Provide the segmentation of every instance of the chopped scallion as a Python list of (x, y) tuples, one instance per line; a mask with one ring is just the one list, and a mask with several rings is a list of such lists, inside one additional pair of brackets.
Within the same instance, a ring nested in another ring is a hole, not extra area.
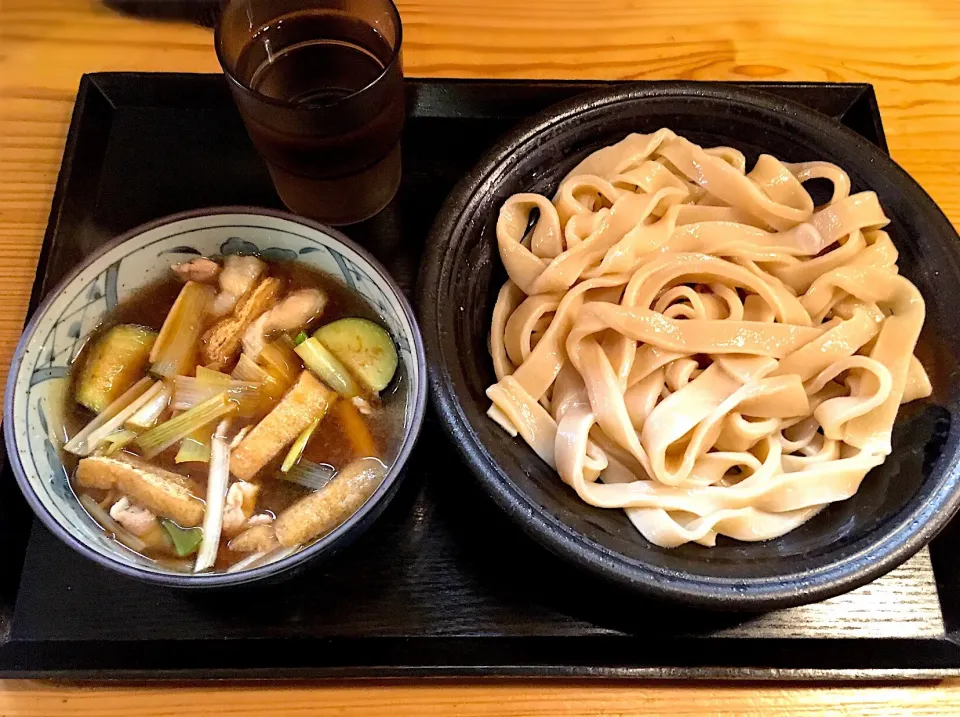
[[(197, 377), (178, 376), (174, 377), (174, 391), (172, 405), (173, 410), (188, 410), (221, 393), (226, 392), (230, 398), (238, 403), (240, 413), (246, 415), (254, 414), (261, 406), (260, 383), (231, 380), (229, 375), (215, 372), (199, 367)], [(224, 377), (225, 380), (210, 380), (209, 373)]]
[(277, 382), (269, 372), (250, 358), (247, 354), (241, 354), (240, 358), (231, 375), (233, 379), (244, 382), (255, 383), (260, 387), (261, 394), (272, 400), (276, 400), (280, 398), (288, 387)]
[(239, 407), (237, 403), (229, 399), (228, 394), (224, 392), (199, 404), (186, 412), (159, 425), (140, 435), (136, 442), (143, 452), (145, 458), (150, 459), (197, 430), (220, 418), (236, 412)]
[(179, 557), (184, 557), (193, 553), (197, 550), (202, 540), (203, 532), (201, 528), (182, 528), (174, 522), (168, 519), (162, 519), (161, 523), (172, 539), (175, 553)]
[(163, 382), (156, 382), (138, 397), (117, 413), (110, 419), (88, 434), (78, 447), (70, 451), (77, 455), (87, 456), (97, 449), (106, 437), (122, 427), (125, 421), (144, 405), (151, 401), (163, 391)]
[(224, 506), (229, 480), (230, 451), (226, 438), (226, 433), (230, 423), (229, 419), (220, 422), (212, 438), (205, 511), (203, 522), (203, 539), (200, 545), (194, 570), (198, 573), (213, 566), (219, 546), (224, 510)]
[(194, 462), (200, 462), (205, 463), (210, 461), (210, 451), (212, 432), (212, 427), (208, 425), (199, 429), (182, 439), (178, 452), (175, 458), (175, 463)]
[(307, 460), (302, 460), (289, 471), (281, 476), (285, 480), (297, 484), (314, 491), (319, 490), (329, 483), (336, 474), (336, 470), (332, 465), (315, 463)]
[(362, 393), (362, 389), (343, 364), (313, 336), (296, 347), (296, 352), (311, 371), (315, 374), (328, 386), (344, 398), (351, 398)]
[(165, 384), (161, 391), (152, 399), (145, 404), (126, 420), (125, 425), (129, 428), (144, 430), (154, 426), (168, 407), (171, 395), (171, 390)]
[(286, 473), (298, 463), (305, 449), (307, 444), (320, 423), (320, 419), (314, 419), (300, 434), (291, 446), (281, 466), (281, 472)]
[(136, 438), (137, 433), (125, 429), (121, 429), (110, 434), (103, 439), (103, 443), (107, 444), (104, 448), (103, 455), (111, 455), (121, 450), (132, 441)]
[[(63, 446), (64, 450), (79, 455), (89, 455), (89, 450), (81, 454), (80, 450), (86, 450), (87, 440), (92, 433), (113, 420), (124, 410), (151, 388), (154, 383), (152, 379), (144, 377), (125, 392), (92, 420), (79, 432)], [(126, 415), (115, 427), (119, 427), (125, 419)]]
[(264, 368), (260, 366), (246, 354), (241, 354), (240, 358), (231, 375), (233, 379), (249, 382), (264, 382), (269, 379), (269, 375)]

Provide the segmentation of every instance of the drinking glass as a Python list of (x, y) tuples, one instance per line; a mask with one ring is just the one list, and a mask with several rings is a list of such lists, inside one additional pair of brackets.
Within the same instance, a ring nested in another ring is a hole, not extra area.
[(255, 148), (266, 162), (280, 198), (293, 212), (331, 224), (348, 224), (364, 220), (382, 210), (395, 195), (401, 178), (400, 139), (405, 114), (401, 52), (402, 29), (399, 14), (392, 0), (231, 0), (223, 10), (215, 34), (216, 52), (238, 108)]

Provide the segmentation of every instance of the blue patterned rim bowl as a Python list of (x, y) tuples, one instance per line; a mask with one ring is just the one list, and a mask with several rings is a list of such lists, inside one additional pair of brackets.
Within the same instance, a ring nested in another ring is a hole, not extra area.
[[(399, 485), (399, 477), (423, 423), (427, 391), (424, 349), (411, 306), (389, 274), (372, 256), (335, 230), (285, 213), (261, 209), (227, 207), (178, 214), (146, 224), (114, 240), (88, 258), (46, 297), (27, 325), (12, 362), (6, 388), (3, 419), (7, 453), (22, 492), (40, 520), (67, 545), (105, 567), (130, 577), (170, 586), (198, 588), (245, 584), (269, 578), (287, 577), (308, 561), (337, 551), (362, 533), (386, 507)], [(73, 492), (58, 451), (64, 439), (62, 410), (72, 360), (108, 311), (142, 287), (164, 276), (172, 263), (200, 255), (256, 253), (264, 259), (301, 262), (342, 280), (374, 306), (397, 344), (406, 403), (403, 438), (395, 460), (381, 486), (357, 512), (330, 534), (286, 559), (242, 572), (191, 575), (164, 568), (124, 548), (106, 535), (81, 507)]]

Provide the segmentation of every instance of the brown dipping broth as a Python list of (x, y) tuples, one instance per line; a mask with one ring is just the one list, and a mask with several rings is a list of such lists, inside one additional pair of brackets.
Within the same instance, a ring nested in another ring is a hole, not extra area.
[[(169, 277), (144, 287), (116, 307), (90, 336), (73, 363), (63, 416), (67, 441), (96, 416), (74, 399), (76, 382), (91, 348), (104, 333), (117, 324), (136, 324), (159, 331), (184, 283), (171, 273)], [(301, 288), (318, 288), (327, 294), (328, 302), (321, 317), (307, 327), (308, 335), (323, 325), (341, 318), (356, 317), (365, 318), (382, 325), (382, 320), (362, 296), (327, 274), (296, 262), (266, 262), (268, 275), (282, 280), (284, 288), (282, 295)], [(403, 431), (405, 405), (403, 384), (406, 380), (401, 362), (390, 385), (380, 393), (380, 403), (370, 415), (363, 418), (372, 436), (377, 455), (373, 456), (390, 465), (395, 458)], [(355, 452), (334, 406), (321, 422), (306, 447), (302, 459), (340, 469), (355, 459), (365, 457)], [(281, 478), (280, 466), (287, 452), (288, 446), (251, 481), (260, 485), (255, 514), (270, 512), (276, 516), (311, 490)], [(175, 463), (179, 442), (152, 459), (149, 463), (188, 477), (195, 485), (194, 494), (205, 499), (209, 464), (197, 462)], [(63, 464), (71, 477), (71, 485), (76, 495), (86, 493), (99, 503), (109, 492), (78, 486), (74, 478), (79, 457), (62, 451)], [(192, 565), (192, 555), (182, 559), (167, 551), (148, 548), (143, 554), (164, 566), (186, 569), (186, 560)], [(222, 537), (213, 571), (222, 571), (250, 554), (227, 550), (228, 538)], [(251, 426), (265, 415), (266, 411), (250, 420)], [(221, 370), (225, 373), (232, 372), (232, 365)], [(131, 445), (126, 449), (137, 454)]]

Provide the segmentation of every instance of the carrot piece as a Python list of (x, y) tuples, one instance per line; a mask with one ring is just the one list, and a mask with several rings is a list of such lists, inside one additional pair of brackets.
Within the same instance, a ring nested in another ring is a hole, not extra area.
[(343, 428), (358, 457), (378, 457), (374, 440), (365, 420), (350, 400), (342, 400), (336, 403), (336, 409)]

